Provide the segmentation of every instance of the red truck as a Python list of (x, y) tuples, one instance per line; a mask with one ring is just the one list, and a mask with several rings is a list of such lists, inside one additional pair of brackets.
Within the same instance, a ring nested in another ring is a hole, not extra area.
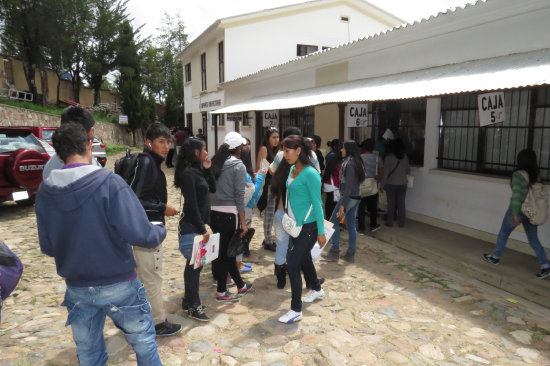
[(44, 167), (50, 156), (32, 132), (33, 127), (0, 127), (0, 203), (6, 201), (15, 201), (19, 204), (32, 204), (34, 201), (34, 197), (42, 180), (42, 174)]

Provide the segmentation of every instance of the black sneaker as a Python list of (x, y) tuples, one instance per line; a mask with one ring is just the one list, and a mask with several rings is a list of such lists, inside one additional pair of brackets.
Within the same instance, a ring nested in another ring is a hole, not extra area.
[(376, 226), (370, 227), (370, 232), (373, 233), (377, 231), (381, 228), (381, 225), (377, 224)]
[(328, 253), (326, 253), (323, 257), (324, 260), (330, 262), (337, 262), (339, 259), (340, 255), (340, 251), (338, 249), (338, 251), (330, 249)]
[(541, 273), (535, 275), (538, 277), (536, 278), (543, 279), (549, 276), (550, 274), (550, 268), (546, 268), (541, 270)]
[(248, 283), (244, 283), (246, 284), (243, 287), (243, 288), (238, 289), (238, 294), (242, 296), (249, 292), (252, 292), (253, 290), (253, 285)]
[(351, 252), (347, 251), (344, 256), (343, 259), (348, 262), (350, 263), (354, 263), (355, 252)]
[(187, 316), (191, 318), (196, 320), (206, 322), (210, 319), (206, 316), (205, 312), (206, 308), (207, 307), (200, 305), (196, 307), (192, 307), (188, 309)]
[(156, 325), (155, 326), (156, 336), (158, 337), (175, 335), (181, 331), (181, 325), (179, 324), (175, 324), (171, 323), (167, 320), (165, 320), (165, 321)]
[(262, 243), (263, 248), (270, 251), (276, 251), (276, 243), (268, 243), (264, 240)]
[(500, 261), (498, 258), (495, 258), (491, 256), (488, 254), (483, 254), (483, 256), (484, 260), (494, 265), (499, 265)]
[[(320, 287), (325, 281), (325, 278), (318, 277), (318, 282)], [(307, 289), (311, 289), (311, 285), (310, 284), (306, 284), (306, 287)]]
[[(182, 308), (184, 311), (188, 311), (189, 309), (189, 305), (186, 301), (185, 298), (182, 298)], [(206, 309), (209, 307), (205, 305), (200, 305), (202, 308)]]

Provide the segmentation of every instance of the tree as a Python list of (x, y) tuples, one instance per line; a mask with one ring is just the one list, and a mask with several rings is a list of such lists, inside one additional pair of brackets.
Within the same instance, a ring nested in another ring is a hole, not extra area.
[[(33, 94), (33, 99), (35, 103), (44, 103), (47, 96), (47, 76), (45, 65), (44, 45), (48, 39), (52, 36), (52, 28), (49, 22), (51, 15), (51, 4), (53, 0), (0, 0), (0, 17), (3, 21), (0, 38), (2, 42), (2, 49), (5, 54), (17, 57), (22, 60), (26, 82), (28, 86), (28, 90)], [(38, 92), (35, 80), (37, 70), (40, 72), (43, 97), (41, 101), (38, 97)]]
[(87, 79), (94, 91), (94, 104), (97, 105), (100, 101), (100, 90), (103, 83), (103, 77), (113, 70), (116, 66), (118, 41), (117, 42), (118, 33), (121, 28), (121, 23), (127, 18), (126, 11), (126, 6), (127, 0), (123, 1), (117, 0), (93, 0), (93, 14), (91, 28), (91, 37), (89, 46), (85, 55), (84, 71)]
[(183, 106), (184, 98), (183, 71), (182, 67), (176, 67), (176, 68), (169, 82), (169, 86), (165, 102), (163, 121), (168, 126), (181, 126), (185, 123), (185, 118)]

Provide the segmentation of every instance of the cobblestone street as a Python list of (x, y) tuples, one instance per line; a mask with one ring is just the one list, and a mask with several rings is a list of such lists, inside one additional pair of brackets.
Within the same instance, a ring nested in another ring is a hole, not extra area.
[[(262, 250), (263, 226), (256, 216), (253, 225), (257, 229), (252, 249), (259, 262), (253, 264), (253, 271), (242, 276), (254, 284), (255, 292), (244, 296), (238, 303), (230, 305), (215, 303), (210, 265), (202, 271), (200, 289), (203, 304), (208, 306), (209, 323), (200, 323), (185, 317), (180, 305), (184, 289), (183, 276), (184, 259), (177, 248), (177, 218), (167, 219), (168, 235), (164, 243), (164, 300), (170, 321), (183, 324), (184, 331), (175, 337), (158, 339), (159, 352), (165, 365), (341, 365), (550, 365), (550, 310), (460, 275), (369, 236), (359, 235), (355, 264), (317, 262), (318, 275), (325, 278), (325, 299), (304, 305), (304, 320), (292, 325), (279, 324), (276, 320), (290, 307), (290, 289), (277, 290), (273, 273), (273, 253)], [(56, 273), (54, 259), (41, 254), (38, 244), (34, 207), (22, 207), (12, 204), (1, 204), (0, 209), (0, 237), (23, 261), (25, 269), (19, 286), (5, 303), (0, 330), (0, 365), (76, 365), (77, 361), (70, 328), (65, 328), (66, 310), (61, 305), (65, 288), (64, 282)], [(108, 319), (105, 330), (111, 365), (136, 365), (135, 356), (122, 335)], [(181, 206), (177, 190), (169, 188), (169, 199), (174, 206)], [(166, 170), (168, 183), (173, 181), (173, 170)], [(110, 156), (108, 163), (112, 166), (115, 158)]]

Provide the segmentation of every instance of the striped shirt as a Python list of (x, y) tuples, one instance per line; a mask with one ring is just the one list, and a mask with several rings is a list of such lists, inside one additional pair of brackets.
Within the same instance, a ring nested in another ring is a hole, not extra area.
[(519, 214), (522, 203), (524, 202), (527, 196), (529, 189), (529, 181), (525, 179), (520, 171), (515, 171), (512, 176), (511, 185), (512, 191), (512, 195), (509, 207), (513, 216), (517, 216)]

